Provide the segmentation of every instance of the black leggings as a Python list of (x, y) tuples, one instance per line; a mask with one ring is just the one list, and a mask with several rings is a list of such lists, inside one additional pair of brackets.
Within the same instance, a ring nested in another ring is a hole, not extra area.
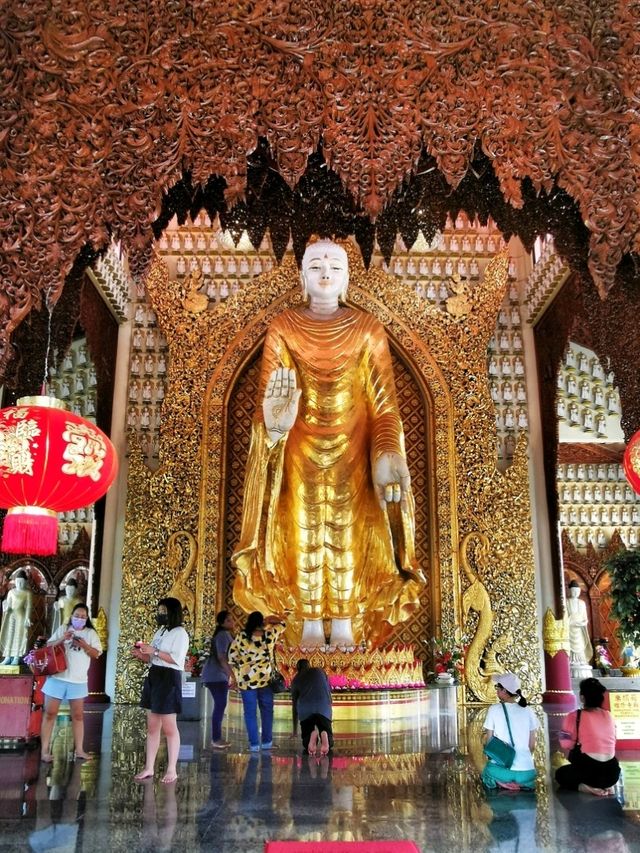
[(556, 771), (555, 778), (558, 784), (563, 788), (570, 790), (578, 790), (579, 784), (585, 784), (591, 787), (605, 789), (615, 785), (620, 775), (620, 765), (615, 757), (605, 762), (596, 760), (583, 753), (576, 761), (562, 766)]

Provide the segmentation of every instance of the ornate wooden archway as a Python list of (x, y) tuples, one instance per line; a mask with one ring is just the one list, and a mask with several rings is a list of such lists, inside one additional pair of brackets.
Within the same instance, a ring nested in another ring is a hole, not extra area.
[[(103, 249), (112, 236), (123, 241), (137, 274), (147, 268), (152, 229), (164, 192), (190, 176), (169, 200), (169, 208), (198, 207), (207, 181), (219, 199), (216, 209), (233, 224), (232, 206), (253, 194), (261, 202), (266, 176), (251, 182), (251, 155), (263, 139), (269, 174), (278, 175), (272, 200), (294, 192), (295, 206), (269, 204), (280, 212), (255, 224), (286, 243), (294, 219), (304, 220), (309, 191), (303, 178), (319, 147), (352, 213), (352, 226), (364, 248), (399, 232), (408, 237), (433, 224), (434, 197), (460, 193), (442, 206), (460, 204), (481, 215), (498, 210), (528, 242), (538, 232), (571, 227), (578, 245), (589, 243), (589, 268), (602, 296), (611, 288), (622, 254), (640, 250), (640, 145), (635, 98), (640, 86), (640, 8), (627, 0), (508, 3), (374, 0), (358, 5), (323, 1), (311, 6), (292, 0), (262, 1), (230, 9), (211, 0), (151, 0), (143, 6), (128, 0), (112, 15), (102, 3), (65, 0), (16, 0), (7, 11), (0, 40), (0, 158), (3, 187), (1, 248), (0, 365), (7, 369), (10, 334), (33, 307), (58, 298), (66, 276), (82, 251)], [(323, 190), (325, 207), (335, 208), (325, 226), (334, 232), (343, 212)]]

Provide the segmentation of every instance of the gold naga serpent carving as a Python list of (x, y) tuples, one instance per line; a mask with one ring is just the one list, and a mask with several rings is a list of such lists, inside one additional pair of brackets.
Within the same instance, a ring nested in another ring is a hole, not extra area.
[[(198, 547), (195, 537), (187, 531), (181, 530), (171, 534), (167, 543), (167, 566), (174, 572), (178, 571), (179, 567), (184, 563), (183, 567), (179, 572), (167, 596), (177, 598), (188, 612), (193, 627), (196, 616), (196, 597), (194, 591), (190, 588), (189, 583), (197, 558)], [(185, 546), (182, 542), (186, 542), (186, 563), (184, 551)]]
[(494, 618), (489, 593), (471, 563), (472, 551), (474, 564), (479, 568), (486, 566), (489, 554), (489, 540), (485, 534), (478, 532), (470, 532), (464, 536), (460, 546), (460, 559), (464, 574), (469, 583), (462, 596), (463, 624), (467, 623), (471, 611), (475, 611), (478, 615), (477, 625), (465, 656), (465, 677), (468, 686), (481, 701), (492, 701), (495, 697), (490, 675), (504, 671), (505, 667), (501, 665), (498, 656), (510, 646), (513, 636), (508, 632), (498, 637), (491, 646), (486, 646), (492, 634)]

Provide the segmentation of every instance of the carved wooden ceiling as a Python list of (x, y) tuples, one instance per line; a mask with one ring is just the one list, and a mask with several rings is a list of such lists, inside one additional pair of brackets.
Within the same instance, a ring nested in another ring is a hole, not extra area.
[(177, 208), (207, 205), (233, 222), (271, 230), (276, 245), (293, 236), (298, 247), (314, 223), (353, 228), (366, 256), (375, 238), (389, 247), (397, 231), (407, 237), (438, 226), (448, 208), (459, 206), (493, 218), (528, 241), (539, 230), (571, 230), (568, 242), (580, 247), (601, 296), (611, 287), (622, 255), (640, 251), (640, 123), (640, 0), (318, 0), (247, 0), (231, 4), (208, 0), (15, 0), (4, 4), (0, 37), (0, 369), (11, 361), (10, 334), (44, 295), (54, 302), (81, 251), (101, 250), (112, 236), (124, 241), (137, 274), (145, 270), (153, 238), (152, 223)]

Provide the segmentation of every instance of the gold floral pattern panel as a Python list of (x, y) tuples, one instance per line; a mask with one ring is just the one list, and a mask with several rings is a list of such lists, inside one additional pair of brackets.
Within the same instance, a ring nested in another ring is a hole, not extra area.
[(391, 349), (399, 408), (404, 430), (406, 451), (415, 502), (415, 541), (417, 561), (427, 580), (420, 598), (420, 608), (407, 620), (397, 626), (389, 640), (389, 644), (400, 642), (414, 645), (417, 658), (425, 659), (426, 643), (432, 634), (434, 596), (432, 587), (434, 578), (440, 574), (437, 555), (432, 553), (431, 543), (436, 537), (437, 516), (433, 498), (435, 491), (433, 459), (434, 455), (435, 441), (429, 416), (429, 400), (404, 360), (392, 344)]
[(243, 611), (234, 603), (232, 594), (235, 571), (231, 565), (231, 556), (239, 539), (241, 527), (245, 470), (251, 433), (251, 423), (255, 410), (258, 393), (260, 363), (262, 350), (260, 348), (247, 364), (234, 385), (228, 408), (228, 424), (227, 435), (234, 437), (228, 440), (226, 446), (226, 470), (224, 510), (224, 562), (217, 606), (232, 610), (239, 626), (244, 620)]

